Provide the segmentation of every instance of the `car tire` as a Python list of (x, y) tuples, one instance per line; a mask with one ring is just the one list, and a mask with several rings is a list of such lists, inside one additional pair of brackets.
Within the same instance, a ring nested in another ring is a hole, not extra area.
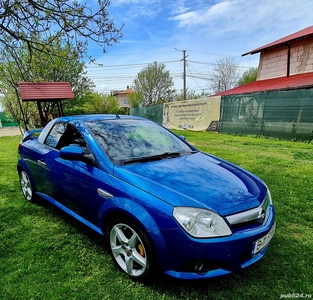
[(28, 175), (25, 170), (20, 170), (19, 172), (19, 176), (20, 186), (24, 197), (27, 201), (31, 202), (35, 202), (35, 196), (31, 181)]
[(118, 267), (134, 280), (139, 281), (146, 281), (152, 278), (154, 274), (156, 265), (155, 261), (155, 257), (151, 243), (148, 237), (137, 224), (132, 221), (122, 218), (112, 220), (107, 227), (106, 234), (107, 242), (110, 249), (110, 253)]

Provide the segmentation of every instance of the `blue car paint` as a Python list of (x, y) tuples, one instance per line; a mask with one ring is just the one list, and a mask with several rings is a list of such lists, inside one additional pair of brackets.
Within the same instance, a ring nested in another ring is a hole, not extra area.
[[(136, 221), (146, 233), (148, 233), (153, 244), (157, 258), (160, 270), (166, 270), (171, 263), (173, 257), (169, 255), (168, 246), (162, 232), (165, 230), (174, 232), (180, 230), (180, 229), (177, 223), (173, 223), (172, 220), (168, 220), (168, 216), (172, 211), (172, 207), (171, 207), (165, 203), (159, 202), (153, 197), (148, 197), (141, 190), (134, 191), (134, 199), (114, 198), (107, 200), (101, 209), (100, 218), (103, 219), (108, 215), (120, 213), (130, 217)], [(147, 200), (145, 205), (135, 200), (139, 196), (144, 196)], [(102, 232), (105, 232), (105, 228), (102, 227)], [(160, 224), (162, 222), (163, 226), (160, 228)]]
[[(186, 260), (186, 258), (200, 261), (205, 260), (215, 261), (220, 263), (221, 267), (201, 274), (186, 272), (176, 272), (172, 270), (167, 271), (166, 273), (172, 276), (176, 276), (182, 279), (186, 279), (209, 278), (227, 274), (238, 271), (254, 263), (259, 260), (265, 255), (267, 247), (254, 256), (245, 256), (252, 252), (250, 250), (253, 242), (265, 235), (264, 231), (269, 232), (274, 223), (272, 217), (269, 217), (261, 228), (235, 232), (230, 237), (222, 237), (214, 239), (200, 239), (190, 238), (186, 233), (178, 231), (165, 238), (168, 247), (168, 251), (174, 251), (175, 255), (172, 255), (172, 264), (178, 261), (177, 266), (182, 265)], [(271, 216), (274, 212), (273, 206), (268, 209), (268, 215)], [(184, 245), (183, 248), (177, 249), (177, 245)], [(166, 231), (162, 234), (166, 236)]]
[(60, 209), (68, 214), (95, 231), (101, 235), (103, 235), (103, 234), (100, 228), (94, 225), (83, 218), (57, 201), (53, 198), (45, 194), (38, 192), (36, 192), (37, 196), (39, 196), (47, 201)]
[[(187, 155), (182, 157), (154, 162), (150, 162), (143, 164), (136, 164), (123, 167), (115, 167), (114, 175), (155, 195), (174, 206), (190, 206), (207, 208), (217, 212), (223, 216), (258, 207), (266, 194), (266, 186), (260, 185), (254, 191), (256, 195), (250, 195), (246, 184), (253, 180), (248, 176), (239, 178), (218, 164), (218, 162), (213, 161), (206, 155), (201, 153), (197, 153), (192, 155)], [(257, 199), (261, 194), (263, 198)]]
[[(274, 209), (272, 205), (267, 209), (267, 220), (257, 228), (248, 228), (244, 230), (233, 230), (233, 234), (227, 237), (196, 239), (187, 234), (172, 216), (173, 206), (188, 206), (206, 208), (215, 211), (224, 216), (233, 214), (259, 206), (265, 196), (267, 189), (266, 185), (257, 177), (239, 167), (211, 155), (200, 153), (164, 160), (124, 166), (114, 166), (94, 141), (92, 135), (82, 122), (91, 118), (104, 118), (97, 115), (92, 117), (64, 117), (59, 120), (71, 122), (79, 129), (98, 161), (100, 167), (91, 171), (91, 167), (86, 167), (81, 161), (74, 168), (85, 169), (85, 173), (92, 172), (86, 177), (96, 178), (98, 183), (103, 183), (102, 188), (114, 196), (109, 200), (100, 195), (95, 193), (85, 195), (85, 202), (95, 200), (98, 205), (95, 209), (98, 213), (96, 218), (91, 219), (88, 213), (83, 217), (75, 211), (75, 207), (69, 209), (66, 202), (55, 201), (63, 198), (60, 191), (53, 190), (51, 194), (54, 198), (40, 192), (36, 192), (50, 202), (101, 234), (105, 234), (104, 221), (107, 215), (111, 213), (122, 212), (136, 220), (149, 235), (154, 246), (160, 269), (165, 273), (171, 276), (183, 279), (191, 279), (208, 278), (227, 274), (244, 268), (262, 258), (266, 251), (267, 247), (253, 257), (249, 257), (243, 260), (241, 256), (249, 251), (253, 242), (267, 233), (274, 223)], [(34, 164), (38, 150), (42, 148), (43, 155), (48, 156), (52, 165), (57, 161), (69, 166), (74, 163), (58, 158), (58, 151), (49, 149), (42, 145), (45, 136), (49, 131), (55, 120), (44, 129), (38, 140), (29, 136), (24, 141), (22, 154), (18, 163), (31, 177), (29, 166)], [(189, 259), (217, 261), (221, 263), (221, 267), (201, 274), (183, 271), (183, 266)], [(59, 182), (60, 176), (64, 176), (64, 169), (44, 179), (55, 183)], [(64, 185), (64, 189), (75, 190), (79, 186), (79, 182), (74, 183), (67, 181)], [(73, 173), (66, 176), (74, 176)]]

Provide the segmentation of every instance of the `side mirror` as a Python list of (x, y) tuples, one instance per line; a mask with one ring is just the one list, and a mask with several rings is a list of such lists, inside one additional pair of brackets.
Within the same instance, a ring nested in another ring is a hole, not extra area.
[(180, 138), (180, 139), (184, 141), (186, 141), (186, 140), (185, 136), (182, 135), (178, 137)]
[(60, 149), (60, 158), (68, 160), (83, 160), (84, 154), (84, 152), (82, 148), (78, 146), (66, 146)]
[(93, 154), (85, 154), (85, 152), (82, 147), (75, 145), (69, 145), (71, 146), (66, 146), (60, 149), (60, 158), (67, 160), (72, 160), (81, 161), (93, 166), (98, 167), (98, 163)]

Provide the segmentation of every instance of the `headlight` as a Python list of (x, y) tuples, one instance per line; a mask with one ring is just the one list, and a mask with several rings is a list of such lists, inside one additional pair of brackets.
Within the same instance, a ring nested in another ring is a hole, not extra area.
[(175, 207), (173, 211), (173, 216), (187, 233), (194, 237), (199, 238), (206, 238), (215, 237), (228, 236), (232, 234), (231, 230), (226, 223), (223, 218), (214, 212), (209, 210), (190, 207)]
[(269, 201), (270, 205), (273, 205), (272, 198), (270, 192), (270, 191), (267, 186), (267, 193), (265, 199), (267, 201)]

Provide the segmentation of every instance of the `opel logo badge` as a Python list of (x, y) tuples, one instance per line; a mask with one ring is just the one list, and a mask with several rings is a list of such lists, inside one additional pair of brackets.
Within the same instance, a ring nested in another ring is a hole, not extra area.
[(258, 219), (257, 220), (262, 223), (264, 223), (264, 222), (266, 218), (266, 213), (264, 209), (262, 209), (259, 213)]

